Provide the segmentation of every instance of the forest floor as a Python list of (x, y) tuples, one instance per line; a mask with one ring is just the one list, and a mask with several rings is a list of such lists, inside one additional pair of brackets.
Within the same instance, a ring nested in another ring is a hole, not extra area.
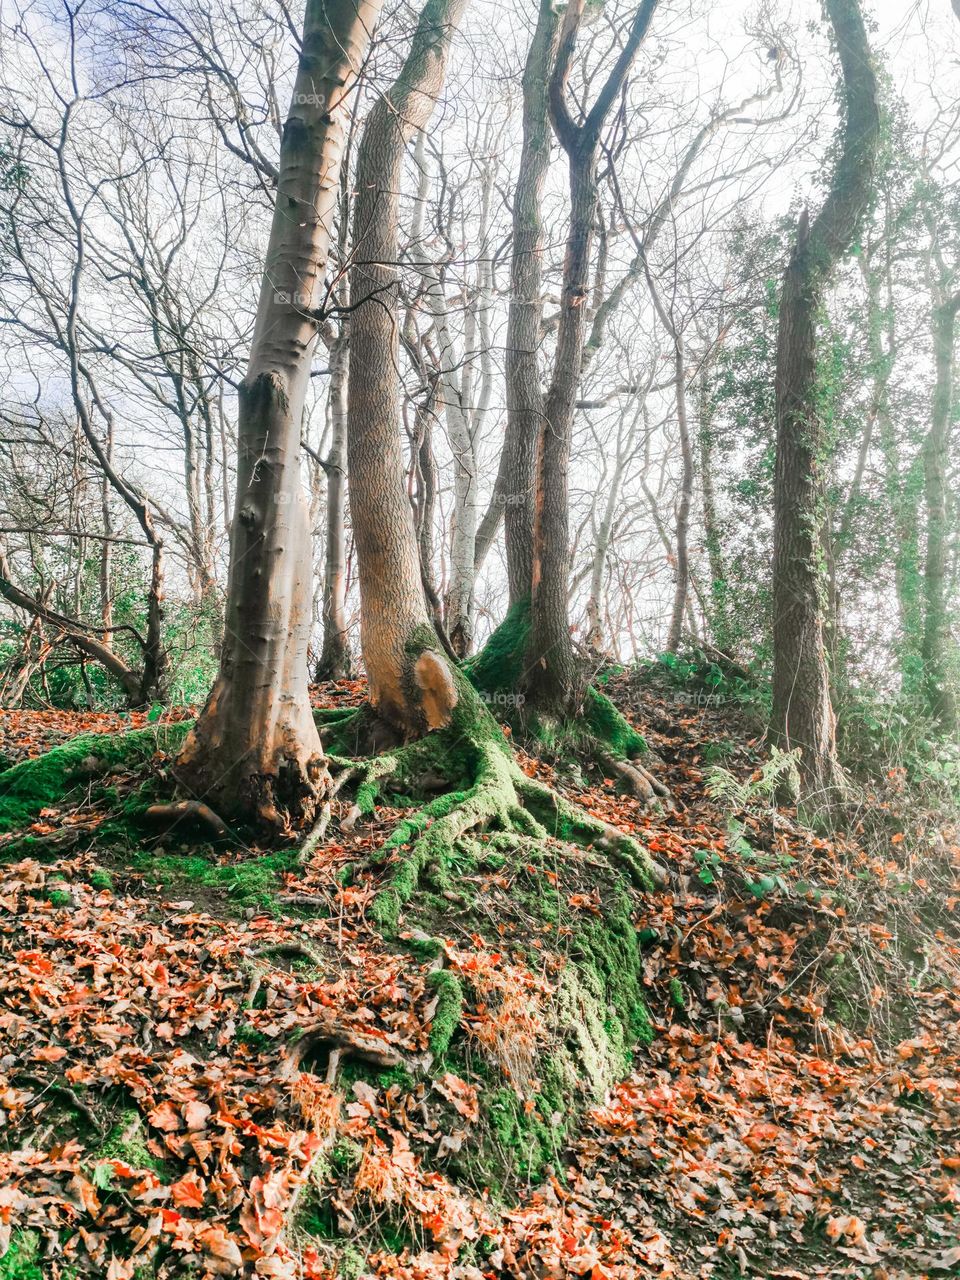
[[(549, 1008), (576, 924), (604, 910), (590, 849), (575, 869), (533, 857), (528, 865), (467, 866), (458, 891), (431, 895), (432, 928), (401, 924), (388, 940), (366, 918), (384, 871), (367, 861), (406, 811), (400, 802), (340, 830), (351, 802), (338, 803), (328, 841), (301, 867), (294, 847), (266, 852), (235, 841), (212, 848), (187, 831), (118, 841), (115, 818), (131, 783), (122, 773), (48, 808), (23, 832), (0, 837), (0, 1243), (2, 1280), (233, 1276), (476, 1280), (651, 1277), (958, 1277), (960, 1269), (960, 831), (919, 807), (897, 771), (862, 801), (853, 832), (831, 839), (811, 834), (762, 795), (762, 744), (736, 709), (699, 709), (683, 689), (622, 678), (606, 689), (648, 737), (677, 802), (675, 810), (647, 812), (603, 777), (563, 773), (521, 752), (521, 766), (636, 838), (670, 873), (670, 884), (639, 902), (634, 921), (645, 949), (644, 994), (654, 1034), (621, 1084), (587, 1108), (548, 1162), (500, 1187), (482, 1183), (467, 1156), (475, 1146), (526, 1142), (523, 1113), (547, 1132), (560, 1118), (541, 1114), (536, 1069), (550, 1034)], [(80, 732), (118, 733), (132, 718), (81, 713), (0, 712), (0, 753), (9, 765)], [(484, 1072), (490, 1059), (503, 1063), (502, 1089), (521, 1104), (494, 1114)], [(364, 692), (358, 683), (317, 690), (319, 703), (349, 705)], [(430, 1055), (443, 1016), (459, 1048), (451, 1060)], [(704, 785), (716, 765), (730, 772), (716, 797)], [(552, 912), (523, 906), (554, 897)]]

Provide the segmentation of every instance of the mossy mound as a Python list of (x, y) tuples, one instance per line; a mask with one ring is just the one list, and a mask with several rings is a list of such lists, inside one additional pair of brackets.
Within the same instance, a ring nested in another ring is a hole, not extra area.
[(119, 734), (93, 734), (81, 735), (35, 758), (21, 762), (0, 774), (0, 834), (17, 831), (35, 821), (42, 809), (60, 804), (77, 788), (118, 768), (133, 768), (146, 762), (158, 752), (172, 754), (179, 748), (191, 725), (187, 720), (172, 724), (158, 725)]
[(483, 648), (463, 665), (464, 672), (485, 701), (530, 735), (558, 752), (566, 747), (591, 755), (599, 748), (618, 759), (635, 759), (648, 751), (646, 740), (630, 724), (609, 698), (592, 683), (585, 684), (578, 714), (559, 724), (524, 714), (522, 675), (527, 666), (526, 648), (530, 629), (529, 604), (519, 601), (511, 607), (503, 621), (491, 635)]

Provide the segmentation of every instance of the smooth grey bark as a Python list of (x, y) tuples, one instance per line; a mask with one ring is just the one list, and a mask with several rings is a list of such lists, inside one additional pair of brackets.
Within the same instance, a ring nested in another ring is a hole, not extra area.
[(318, 328), (332, 224), (337, 202), (349, 94), (360, 69), (380, 8), (379, 0), (308, 0), (293, 99), (282, 137), (277, 191), (249, 363), (240, 391), (239, 444), (225, 635), (216, 684), (177, 762), (177, 779), (228, 817), (242, 816), (275, 828), (310, 822), (323, 794), (326, 772), (308, 692), (307, 650), (310, 632), (312, 560), (307, 505), (300, 474), (301, 423)]

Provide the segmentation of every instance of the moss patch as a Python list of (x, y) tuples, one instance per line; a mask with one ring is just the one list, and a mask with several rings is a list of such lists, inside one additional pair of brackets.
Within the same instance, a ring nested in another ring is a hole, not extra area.
[(459, 978), (449, 970), (443, 969), (431, 974), (428, 980), (428, 985), (435, 994), (437, 1002), (429, 1037), (429, 1049), (435, 1058), (442, 1058), (449, 1047), (452, 1038), (458, 1029), (462, 1018), (464, 997), (462, 984)]
[(93, 1155), (92, 1161), (95, 1177), (97, 1168), (113, 1160), (122, 1162), (136, 1170), (146, 1169), (156, 1173), (163, 1181), (168, 1173), (165, 1163), (151, 1152), (146, 1144), (145, 1128), (141, 1115), (134, 1108), (124, 1112)]
[(45, 1280), (40, 1253), (40, 1237), (36, 1231), (18, 1229), (13, 1231), (8, 1250), (0, 1260), (0, 1280)]
[(34, 759), (24, 761), (0, 774), (0, 834), (16, 831), (36, 820), (41, 810), (64, 801), (74, 789), (117, 768), (128, 768), (145, 762), (158, 752), (173, 753), (178, 749), (190, 727), (188, 721), (155, 726), (120, 734), (98, 734), (80, 735)]

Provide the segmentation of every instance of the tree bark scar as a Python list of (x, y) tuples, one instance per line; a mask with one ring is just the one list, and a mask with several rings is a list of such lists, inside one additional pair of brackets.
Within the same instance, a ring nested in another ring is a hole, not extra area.
[(414, 679), (419, 690), (422, 710), (429, 729), (442, 728), (450, 722), (452, 712), (458, 701), (457, 693), (450, 669), (445, 659), (435, 652), (427, 650), (419, 656), (414, 666)]

